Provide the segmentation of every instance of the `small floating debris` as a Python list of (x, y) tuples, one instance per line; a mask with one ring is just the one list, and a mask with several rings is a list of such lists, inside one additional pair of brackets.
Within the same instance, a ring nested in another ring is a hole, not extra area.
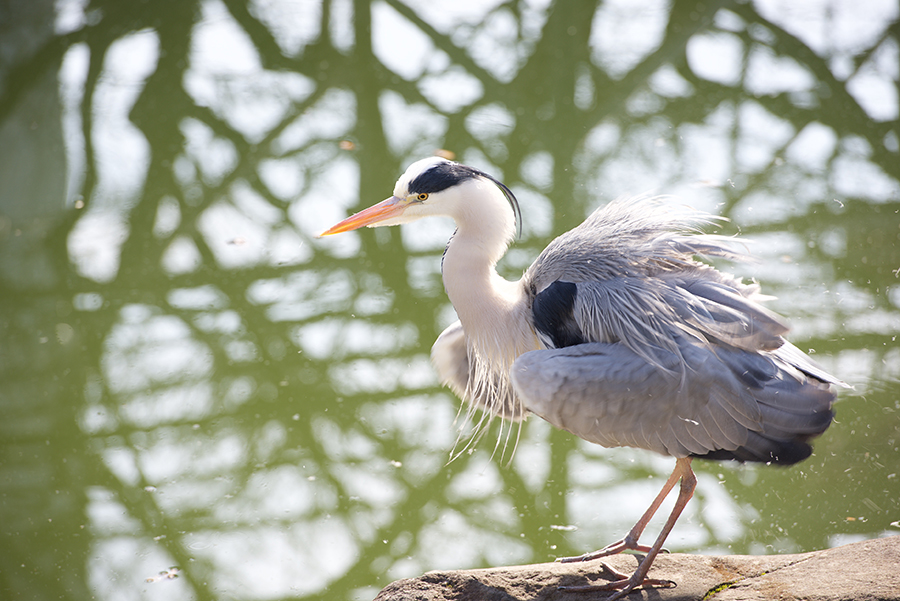
[(144, 580), (148, 583), (160, 582), (164, 580), (171, 580), (175, 579), (179, 577), (180, 568), (173, 566), (167, 570), (161, 571), (158, 575), (149, 577)]

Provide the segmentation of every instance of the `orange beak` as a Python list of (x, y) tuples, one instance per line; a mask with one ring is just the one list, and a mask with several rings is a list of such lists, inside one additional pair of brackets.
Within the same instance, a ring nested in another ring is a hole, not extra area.
[(389, 198), (373, 206), (363, 210), (351, 216), (321, 233), (319, 237), (331, 235), (354, 230), (364, 226), (373, 227), (381, 224), (381, 222), (398, 217), (402, 214), (408, 205), (404, 200), (395, 196)]

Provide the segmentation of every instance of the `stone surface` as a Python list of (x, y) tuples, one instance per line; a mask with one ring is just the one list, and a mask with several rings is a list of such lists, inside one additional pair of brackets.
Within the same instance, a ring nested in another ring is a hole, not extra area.
[[(804, 554), (767, 556), (703, 556), (684, 554), (664, 554), (657, 558), (650, 572), (652, 578), (674, 580), (678, 587), (635, 590), (625, 599), (654, 601), (699, 600), (713, 601), (768, 600), (846, 601), (867, 600), (900, 601), (900, 536), (892, 536)], [(588, 584), (605, 580), (602, 561), (577, 564), (552, 563), (489, 569), (429, 572), (418, 578), (400, 580), (389, 585), (376, 597), (376, 601), (590, 601), (604, 599), (610, 594), (603, 592), (578, 593), (558, 590), (558, 586)], [(636, 568), (639, 557), (632, 555), (619, 555), (601, 560), (618, 570), (629, 573)]]

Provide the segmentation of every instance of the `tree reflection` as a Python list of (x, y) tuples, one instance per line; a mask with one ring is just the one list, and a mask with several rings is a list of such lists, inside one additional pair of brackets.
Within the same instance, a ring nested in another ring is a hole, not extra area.
[[(43, 2), (9, 11), (9, 31), (20, 28), (0, 66), (0, 266), (2, 314), (3, 514), (2, 590), (6, 597), (201, 598), (369, 597), (389, 580), (430, 569), (536, 561), (583, 552), (620, 535), (636, 517), (628, 513), (670, 469), (666, 461), (640, 453), (600, 451), (538, 423), (527, 423), (510, 465), (487, 444), (447, 465), (458, 403), (435, 384), (427, 349), (451, 316), (440, 282), (440, 245), (450, 230), (378, 231), (322, 242), (314, 236), (347, 213), (387, 195), (406, 163), (441, 148), (496, 174), (513, 187), (525, 210), (524, 237), (500, 267), (514, 278), (552, 236), (579, 223), (592, 207), (619, 194), (665, 190), (727, 216), (764, 241), (761, 278), (799, 325), (799, 342), (833, 356), (873, 402), (849, 410), (848, 428), (832, 430), (821, 444), (850, 459), (819, 453), (793, 488), (788, 472), (759, 473), (768, 488), (796, 495), (779, 504), (753, 488), (756, 472), (715, 465), (702, 474), (697, 503), (672, 543), (685, 550), (803, 550), (830, 545), (837, 537), (886, 533), (900, 494), (886, 459), (900, 438), (891, 388), (897, 377), (897, 203), (900, 172), (896, 85), (897, 7), (875, 7), (854, 30), (851, 14), (797, 13), (761, 2), (506, 2), (484, 9), (384, 0), (128, 3), (96, 0), (84, 4)], [(858, 469), (871, 520), (847, 524), (847, 500), (827, 500), (828, 528), (805, 492), (846, 471), (847, 460)], [(848, 298), (849, 309), (838, 308), (824, 288)], [(813, 34), (803, 19), (842, 34)], [(876, 420), (878, 437), (854, 434)], [(880, 326), (864, 317), (877, 306)]]

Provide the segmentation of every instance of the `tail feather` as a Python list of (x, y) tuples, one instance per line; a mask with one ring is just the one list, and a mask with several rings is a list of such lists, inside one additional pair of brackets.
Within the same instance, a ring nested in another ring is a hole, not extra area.
[(695, 458), (717, 460), (736, 460), (742, 462), (758, 462), (782, 465), (791, 465), (807, 459), (812, 453), (812, 446), (804, 440), (780, 440), (769, 438), (759, 433), (750, 432), (748, 440), (746, 444), (734, 450), (717, 450), (701, 455), (695, 455)]
[(747, 432), (747, 439), (734, 450), (719, 449), (693, 456), (700, 458), (719, 460), (731, 459), (743, 462), (762, 462), (789, 465), (806, 459), (813, 452), (809, 440), (823, 433), (833, 421), (832, 404), (836, 396), (831, 384), (843, 384), (819, 368), (796, 348), (792, 347), (786, 351), (754, 354), (721, 348), (715, 353), (745, 388), (745, 392), (753, 397), (760, 412), (759, 427)]

